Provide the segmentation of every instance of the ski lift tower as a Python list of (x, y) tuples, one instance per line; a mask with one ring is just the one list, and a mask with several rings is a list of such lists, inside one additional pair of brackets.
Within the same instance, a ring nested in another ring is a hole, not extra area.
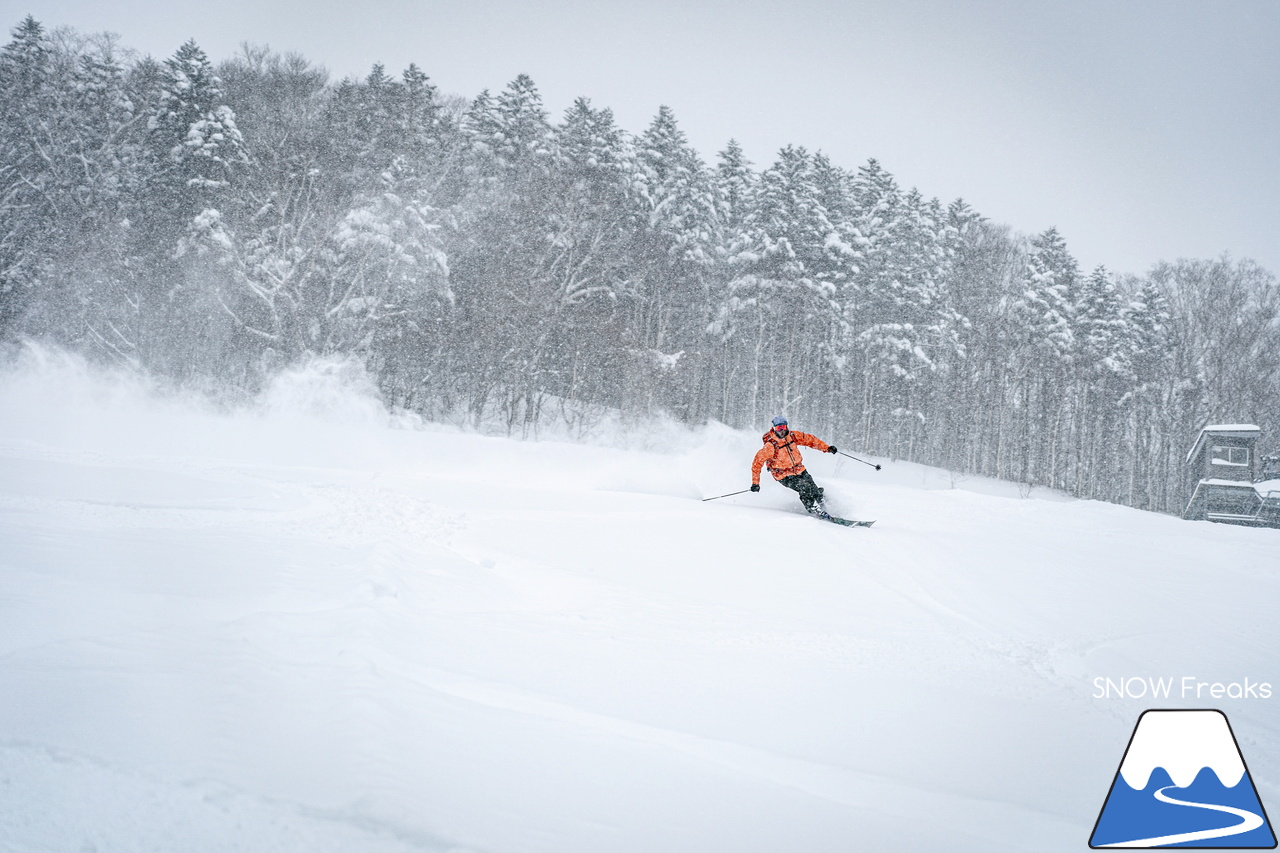
[(1256, 526), (1280, 526), (1280, 490), (1260, 489), (1258, 485), (1270, 487), (1271, 483), (1255, 484), (1258, 458), (1256, 448), (1262, 432), (1258, 426), (1246, 424), (1205, 425), (1186, 457), (1195, 486), (1183, 518)]

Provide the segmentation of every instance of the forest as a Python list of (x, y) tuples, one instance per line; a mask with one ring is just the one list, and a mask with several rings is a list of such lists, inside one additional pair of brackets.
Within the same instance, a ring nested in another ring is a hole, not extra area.
[(1023, 235), (967, 206), (902, 186), (875, 158), (851, 169), (796, 143), (758, 167), (732, 139), (711, 160), (693, 148), (666, 106), (637, 135), (617, 125), (610, 110), (581, 97), (558, 118), (550, 115), (528, 76), (471, 97), (442, 93), (416, 64), (397, 74), (375, 64), (366, 78), (336, 80), (303, 56), (252, 46), (216, 64), (192, 41), (162, 61), (135, 54), (115, 36), (46, 28), (30, 16), (16, 25), (0, 55), (0, 340), (7, 350), (38, 340), (228, 401), (251, 395), (281, 368), (317, 357), (347, 357), (364, 365), (389, 406), (481, 429), (531, 436), (554, 422), (584, 436), (607, 417), (642, 425), (659, 416), (763, 431), (775, 413), (846, 448), (1163, 512), (1181, 513), (1189, 493), (1184, 455), (1206, 422), (1257, 423), (1268, 450), (1280, 440), (1280, 287), (1274, 274), (1246, 258), (1172, 259), (1138, 275), (1081, 269), (1057, 229)]

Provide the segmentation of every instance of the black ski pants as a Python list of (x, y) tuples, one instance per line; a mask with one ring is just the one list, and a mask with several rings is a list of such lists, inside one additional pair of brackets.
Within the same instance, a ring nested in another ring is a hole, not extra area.
[(818, 486), (807, 470), (798, 474), (785, 477), (777, 481), (782, 485), (797, 492), (806, 510), (812, 512), (816, 506), (820, 508), (823, 500), (823, 489)]

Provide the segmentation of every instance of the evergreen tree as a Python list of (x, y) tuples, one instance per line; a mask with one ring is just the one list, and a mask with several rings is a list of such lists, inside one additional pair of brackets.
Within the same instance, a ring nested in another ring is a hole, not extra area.
[(39, 274), (40, 255), (37, 242), (52, 229), (54, 212), (46, 192), (49, 177), (38, 144), (42, 120), (52, 108), (50, 53), (43, 26), (29, 15), (12, 30), (12, 40), (0, 52), (0, 333), (7, 332), (26, 311)]
[(248, 161), (233, 110), (225, 104), (221, 84), (204, 52), (192, 41), (187, 41), (165, 64), (165, 73), (157, 99), (148, 120), (148, 146), (154, 161), (153, 192), (159, 192), (165, 212), (186, 221), (216, 196), (216, 191), (226, 189), (235, 170)]
[(95, 347), (118, 359), (125, 352), (108, 319), (97, 306), (119, 304), (122, 249), (129, 241), (129, 217), (143, 182), (139, 119), (128, 91), (123, 66), (115, 60), (112, 41), (105, 39), (85, 46), (83, 53), (61, 57), (66, 70), (56, 82), (57, 100), (44, 116), (42, 146), (49, 178), (45, 193), (56, 202), (54, 231), (58, 234), (59, 250), (48, 252), (42, 267), (44, 283), (39, 299), (39, 310), (26, 325), (27, 331), (42, 334), (61, 333), (75, 338), (88, 337)]
[(864, 436), (898, 453), (911, 456), (929, 422), (925, 404), (935, 372), (963, 352), (958, 336), (961, 320), (944, 291), (954, 253), (954, 236), (938, 200), (926, 201), (917, 190), (901, 193), (892, 177), (874, 159), (853, 179), (854, 195), (858, 205), (858, 231), (865, 242), (855, 290), (856, 300), (845, 308), (859, 332), (857, 338), (863, 353), (863, 400)]
[(1070, 361), (1075, 347), (1074, 320), (1077, 287), (1079, 276), (1077, 263), (1068, 251), (1064, 240), (1054, 227), (1032, 238), (1024, 279), (1024, 290), (1015, 303), (1015, 313), (1022, 322), (1028, 347), (1038, 354), (1043, 364), (1064, 364)]
[(1166, 374), (1172, 354), (1171, 315), (1168, 301), (1159, 285), (1151, 279), (1144, 279), (1137, 293), (1125, 308), (1124, 313), (1130, 348), (1128, 359), (1132, 365), (1134, 375), (1140, 387), (1157, 380)]
[(29, 15), (11, 31), (12, 40), (0, 53), (0, 80), (3, 84), (5, 114), (12, 117), (23, 103), (31, 104), (47, 93), (50, 73), (50, 49), (43, 25)]
[(697, 153), (692, 149), (669, 107), (663, 105), (639, 141), (637, 149), (638, 162), (644, 176), (649, 205), (649, 230), (652, 236), (654, 249), (672, 255), (673, 260), (686, 260), (701, 263), (709, 260), (709, 248), (718, 225), (714, 193), (709, 174)]
[(531, 79), (522, 73), (494, 99), (486, 89), (473, 101), (466, 114), (464, 128), (476, 151), (485, 155), (501, 169), (540, 169), (551, 151), (552, 132), (541, 97)]
[[(754, 198), (758, 177), (738, 142), (731, 139), (724, 150), (720, 152), (714, 175), (719, 222), (727, 234), (738, 234), (754, 210), (755, 203)], [(733, 237), (725, 242), (732, 244)]]
[(750, 364), (750, 394), (745, 404), (746, 417), (754, 421), (767, 409), (786, 409), (801, 398), (814, 396), (822, 362), (830, 359), (834, 301), (838, 285), (846, 275), (847, 246), (822, 203), (814, 159), (805, 149), (788, 146), (779, 152), (778, 160), (762, 173), (755, 188), (753, 208), (742, 229), (736, 275), (731, 281), (716, 329), (742, 327), (739, 358)]
[(1105, 266), (1098, 266), (1082, 283), (1075, 313), (1075, 337), (1081, 372), (1087, 379), (1098, 379), (1109, 375), (1123, 377), (1130, 373), (1129, 358), (1131, 351), (1128, 339), (1128, 324), (1122, 308), (1120, 297)]
[(715, 190), (710, 173), (681, 130), (671, 109), (663, 105), (636, 144), (637, 160), (643, 180), (646, 223), (637, 245), (636, 298), (630, 301), (631, 315), (627, 337), (632, 357), (627, 385), (632, 391), (631, 410), (647, 415), (657, 409), (659, 396), (672, 396), (667, 408), (691, 420), (696, 418), (707, 376), (705, 360), (695, 361), (685, 356), (691, 351), (702, 352), (709, 315), (710, 268), (713, 263), (719, 230)]
[(1013, 299), (1009, 318), (1015, 325), (1016, 339), (1011, 353), (1013, 393), (1006, 404), (1017, 407), (1021, 419), (1015, 440), (1023, 450), (1018, 480), (1060, 488), (1067, 487), (1062, 479), (1070, 445), (1069, 417), (1073, 398), (1068, 384), (1076, 348), (1075, 315), (1078, 298), (1078, 266), (1057, 229), (1051, 228), (1031, 240), (1019, 294)]
[(578, 98), (568, 110), (555, 134), (555, 159), (563, 193), (593, 209), (594, 214), (608, 217), (628, 214), (642, 188), (643, 179), (630, 144), (624, 131), (616, 125), (612, 111), (608, 109), (594, 109), (587, 98)]

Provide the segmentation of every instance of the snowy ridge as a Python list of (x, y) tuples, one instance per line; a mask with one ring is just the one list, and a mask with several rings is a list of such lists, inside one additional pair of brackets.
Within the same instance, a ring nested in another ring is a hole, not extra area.
[(1155, 767), (1164, 767), (1177, 787), (1189, 787), (1200, 771), (1206, 767), (1212, 769), (1224, 786), (1235, 787), (1244, 775), (1246, 769), (1225, 717), (1219, 710), (1188, 710), (1184, 711), (1148, 711), (1142, 717), (1120, 770), (1125, 782), (1136, 790), (1144, 789)]

